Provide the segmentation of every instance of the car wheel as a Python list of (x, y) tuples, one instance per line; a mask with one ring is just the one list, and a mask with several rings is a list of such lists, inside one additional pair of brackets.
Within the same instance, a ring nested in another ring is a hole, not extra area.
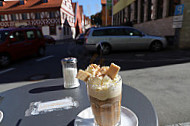
[(108, 44), (103, 44), (98, 47), (98, 52), (101, 54), (106, 55), (110, 53), (111, 51), (111, 46)]
[(158, 51), (162, 50), (163, 46), (161, 42), (159, 41), (154, 41), (150, 46), (150, 50), (155, 52)]
[(45, 48), (46, 47), (40, 47), (38, 50), (38, 56), (45, 56), (46, 53)]
[(1, 54), (3, 55), (0, 55), (0, 66), (5, 67), (9, 65), (10, 63), (10, 56), (5, 54)]

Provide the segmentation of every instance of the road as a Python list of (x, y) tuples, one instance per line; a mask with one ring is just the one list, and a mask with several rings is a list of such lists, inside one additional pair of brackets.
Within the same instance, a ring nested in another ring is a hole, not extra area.
[(89, 63), (98, 63), (104, 65), (108, 65), (113, 62), (121, 66), (121, 71), (125, 70), (138, 69), (150, 67), (161, 66), (165, 65), (182, 63), (190, 61), (190, 51), (175, 50), (167, 49), (163, 51), (159, 52), (139, 51), (114, 52), (109, 55), (100, 56), (94, 52), (90, 52), (86, 51), (82, 45), (77, 45), (73, 42), (61, 42), (55, 45), (47, 45), (47, 51), (46, 56), (42, 57), (31, 56), (14, 62), (8, 68), (0, 69), (0, 83), (6, 83), (24, 81), (32, 81), (37, 80), (54, 78), (58, 78), (62, 77), (62, 70), (61, 59), (70, 56), (77, 57), (78, 61), (78, 68), (84, 69)]

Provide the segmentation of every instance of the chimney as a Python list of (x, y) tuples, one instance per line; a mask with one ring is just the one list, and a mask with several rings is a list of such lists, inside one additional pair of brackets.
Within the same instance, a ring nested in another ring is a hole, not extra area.
[(26, 4), (28, 0), (24, 0), (24, 4)]

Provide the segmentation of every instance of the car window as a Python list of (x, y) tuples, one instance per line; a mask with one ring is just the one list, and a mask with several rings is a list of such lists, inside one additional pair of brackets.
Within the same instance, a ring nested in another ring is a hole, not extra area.
[(128, 32), (129, 31), (127, 31), (123, 28), (111, 28), (113, 29), (109, 29), (108, 33), (109, 31), (109, 35), (116, 36), (122, 36), (129, 35)]
[(118, 36), (129, 35), (129, 32), (127, 31), (123, 28), (110, 28), (108, 29), (94, 30), (93, 34), (91, 35), (96, 36)]
[(5, 41), (5, 40), (9, 33), (9, 31), (0, 31), (0, 43)]
[(25, 36), (23, 31), (18, 31), (14, 32), (8, 37), (13, 40), (12, 43), (15, 42), (20, 42), (25, 40)]
[(139, 31), (135, 29), (126, 29), (129, 31), (129, 35), (132, 36), (142, 36), (142, 32)]
[(37, 31), (37, 37), (39, 38), (43, 38), (42, 34), (38, 29)]
[(35, 36), (34, 31), (30, 30), (32, 31), (28, 31), (26, 32), (27, 38), (27, 39), (31, 40), (35, 39)]
[(86, 30), (84, 34), (87, 35), (87, 34), (90, 30), (90, 28)]
[(94, 30), (92, 36), (104, 36), (106, 33), (107, 32), (103, 29), (99, 30)]

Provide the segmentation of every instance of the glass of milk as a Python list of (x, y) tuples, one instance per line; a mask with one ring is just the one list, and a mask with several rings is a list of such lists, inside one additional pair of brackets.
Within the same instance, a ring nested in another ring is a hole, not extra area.
[(73, 57), (67, 57), (69, 58), (65, 58), (61, 60), (63, 72), (64, 86), (66, 88), (74, 88), (79, 86), (80, 84), (77, 78), (76, 79), (77, 71), (77, 59)]

